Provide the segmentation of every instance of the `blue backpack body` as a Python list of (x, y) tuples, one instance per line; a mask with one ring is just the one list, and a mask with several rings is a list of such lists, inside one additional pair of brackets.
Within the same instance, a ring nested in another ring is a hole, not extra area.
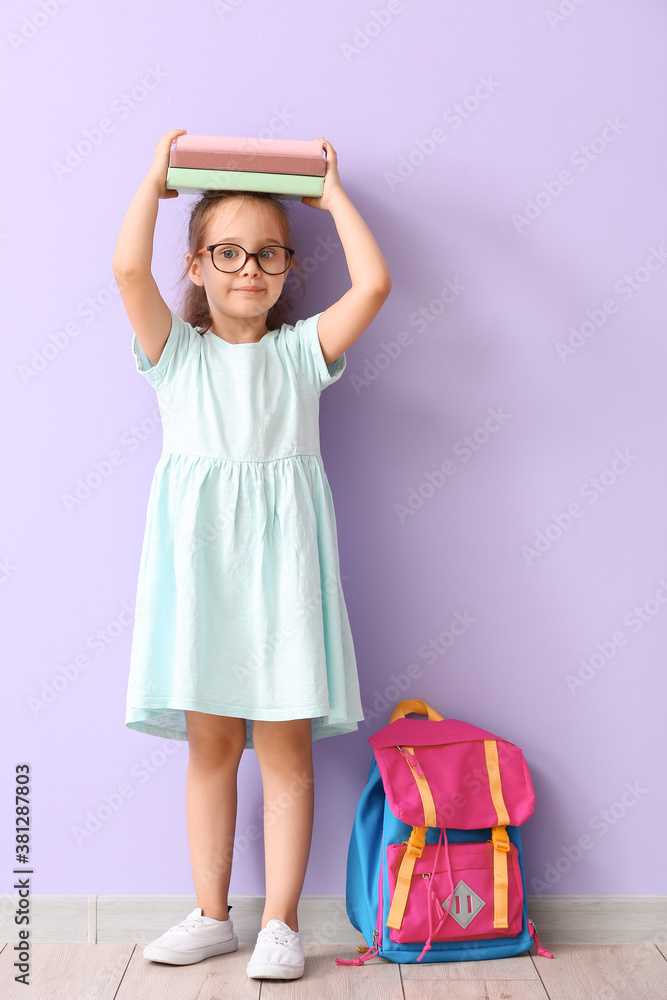
[[(400, 964), (480, 960), (515, 956), (529, 951), (534, 937), (540, 955), (554, 957), (541, 947), (532, 922), (528, 917), (522, 844), (518, 826), (509, 824), (505, 827), (509, 841), (516, 848), (523, 889), (521, 931), (513, 936), (489, 936), (478, 939), (432, 941), (428, 949), (424, 952), (424, 942), (398, 942), (391, 939), (387, 923), (390, 907), (390, 890), (388, 877), (387, 852), (390, 845), (406, 844), (414, 828), (400, 819), (390, 809), (380, 769), (374, 755), (368, 777), (357, 807), (348, 848), (346, 882), (346, 912), (353, 926), (362, 933), (368, 945), (365, 954), (353, 960), (335, 959), (338, 965), (361, 964), (376, 955)], [(447, 827), (445, 831), (449, 845), (491, 842), (492, 829), (459, 829)], [(441, 838), (441, 827), (427, 827), (424, 844), (436, 844)], [(396, 711), (403, 707), (404, 712), (426, 711), (425, 702), (401, 702)]]
[[(399, 844), (409, 838), (412, 828), (394, 816), (388, 806), (379, 769), (373, 757), (368, 779), (357, 808), (348, 851), (346, 885), (346, 911), (353, 926), (362, 933), (369, 946), (377, 946), (379, 956), (401, 964), (415, 963), (424, 946), (419, 943), (401, 944), (391, 941), (386, 933), (386, 923), (389, 911), (389, 892), (387, 866), (383, 865), (383, 898), (382, 919), (378, 927), (380, 866), (390, 844)], [(481, 960), (517, 955), (529, 951), (532, 941), (529, 928), (524, 878), (524, 908), (522, 932), (516, 937), (460, 942), (434, 942), (423, 957), (422, 962)], [(491, 839), (491, 830), (459, 830), (447, 828), (449, 843), (484, 841)], [(523, 878), (523, 859), (519, 827), (507, 826), (508, 837), (517, 848)], [(440, 832), (438, 828), (430, 828), (426, 835), (426, 843), (436, 843)], [(377, 844), (377, 850), (368, 849)]]

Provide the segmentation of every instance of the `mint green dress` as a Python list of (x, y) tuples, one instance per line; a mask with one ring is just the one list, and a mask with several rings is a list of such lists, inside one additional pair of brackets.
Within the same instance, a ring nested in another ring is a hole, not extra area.
[(128, 682), (125, 724), (133, 730), (166, 738), (187, 740), (185, 709), (246, 719), (246, 748), (252, 748), (252, 720), (311, 719), (312, 740), (356, 730), (363, 716), (354, 647), (341, 582), (333, 501), (319, 448), (319, 399), (322, 389), (339, 379), (346, 365), (345, 353), (327, 367), (318, 341), (318, 314), (265, 334), (257, 344), (230, 344), (209, 331), (202, 332), (171, 312), (172, 328), (157, 365), (152, 366), (133, 333), (132, 350), (138, 370), (156, 390), (163, 428), (163, 447), (150, 488), (139, 572)]

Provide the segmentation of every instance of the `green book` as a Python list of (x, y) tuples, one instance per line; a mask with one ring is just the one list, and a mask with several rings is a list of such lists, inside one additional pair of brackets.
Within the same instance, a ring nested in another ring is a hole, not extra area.
[(200, 194), (206, 191), (226, 190), (268, 192), (284, 198), (296, 200), (305, 197), (320, 197), (323, 191), (324, 177), (293, 174), (271, 173), (176, 167), (167, 167), (166, 187), (185, 194)]

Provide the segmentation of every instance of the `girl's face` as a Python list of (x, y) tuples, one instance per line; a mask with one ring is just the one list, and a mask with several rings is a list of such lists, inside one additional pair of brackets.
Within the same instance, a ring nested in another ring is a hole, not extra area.
[[(277, 275), (267, 274), (259, 266), (255, 258), (248, 257), (244, 266), (234, 272), (222, 272), (213, 265), (210, 252), (196, 255), (190, 271), (191, 280), (205, 288), (212, 317), (216, 319), (216, 314), (237, 319), (265, 318), (269, 310), (280, 297), (287, 272)], [(272, 244), (286, 245), (282, 227), (271, 210), (241, 201), (231, 200), (218, 205), (209, 221), (202, 246), (223, 242), (238, 244), (250, 253), (255, 253), (265, 246)]]

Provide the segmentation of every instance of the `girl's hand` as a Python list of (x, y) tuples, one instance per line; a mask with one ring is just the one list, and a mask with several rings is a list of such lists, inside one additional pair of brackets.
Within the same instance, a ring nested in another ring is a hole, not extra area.
[(153, 161), (146, 177), (154, 182), (157, 188), (158, 197), (162, 199), (177, 197), (179, 192), (173, 189), (166, 189), (166, 178), (169, 161), (169, 153), (172, 141), (176, 136), (187, 133), (185, 129), (172, 129), (159, 140), (156, 146)]
[(316, 141), (320, 141), (325, 149), (327, 155), (323, 191), (322, 195), (318, 198), (310, 197), (302, 197), (301, 202), (314, 208), (323, 209), (328, 209), (332, 198), (338, 193), (343, 192), (342, 184), (339, 177), (336, 152), (329, 142), (320, 136)]

